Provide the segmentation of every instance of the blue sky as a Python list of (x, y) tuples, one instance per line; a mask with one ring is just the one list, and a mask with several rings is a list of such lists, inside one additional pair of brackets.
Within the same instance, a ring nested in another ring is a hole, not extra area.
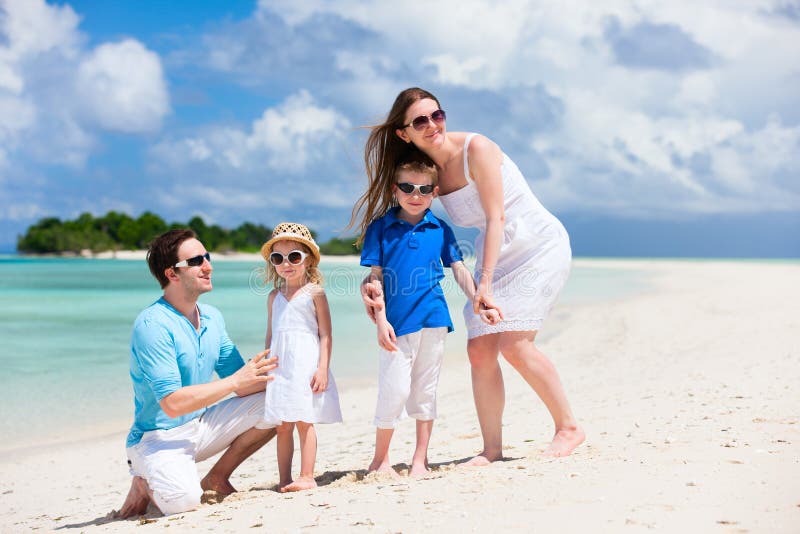
[(195, 214), (229, 228), (247, 220), (272, 226), (285, 219), (304, 221), (324, 238), (341, 234), (365, 182), (362, 159), (364, 126), (382, 120), (397, 92), (413, 84), (433, 91), (447, 111), (449, 129), (478, 131), (495, 140), (520, 165), (537, 197), (566, 223), (577, 255), (800, 256), (800, 2), (787, 0), (554, 2), (453, 0), (428, 2), (284, 1), (82, 1), (0, 0), (0, 250), (11, 250), (26, 227), (45, 215), (72, 218), (85, 211), (100, 215), (114, 208), (135, 216), (148, 209), (169, 220), (185, 221)]

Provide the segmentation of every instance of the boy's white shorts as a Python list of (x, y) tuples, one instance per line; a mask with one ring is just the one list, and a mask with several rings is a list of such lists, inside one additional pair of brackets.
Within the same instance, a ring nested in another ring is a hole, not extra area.
[(379, 354), (378, 398), (374, 423), (378, 428), (387, 429), (394, 428), (398, 421), (407, 415), (418, 420), (431, 420), (436, 418), (436, 393), (447, 333), (447, 326), (438, 328), (424, 328), (419, 331), (398, 337), (396, 344), (399, 350), (394, 353), (381, 348)]
[(200, 417), (172, 429), (145, 432), (140, 442), (126, 449), (132, 475), (144, 478), (153, 493), (153, 500), (163, 514), (167, 515), (188, 511), (199, 505), (202, 494), (196, 463), (206, 459), (228, 448), (234, 439), (251, 428), (268, 428), (272, 426), (264, 422), (264, 392), (241, 397), (232, 397), (210, 407)]

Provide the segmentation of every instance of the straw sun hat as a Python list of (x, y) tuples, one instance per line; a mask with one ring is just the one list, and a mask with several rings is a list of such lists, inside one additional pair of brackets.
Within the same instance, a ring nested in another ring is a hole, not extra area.
[(269, 261), (269, 255), (271, 254), (273, 245), (277, 242), (287, 240), (299, 242), (307, 246), (311, 254), (319, 264), (320, 256), (319, 247), (314, 240), (308, 228), (302, 224), (289, 222), (282, 222), (274, 228), (271, 239), (266, 242), (261, 248), (261, 253), (265, 260)]

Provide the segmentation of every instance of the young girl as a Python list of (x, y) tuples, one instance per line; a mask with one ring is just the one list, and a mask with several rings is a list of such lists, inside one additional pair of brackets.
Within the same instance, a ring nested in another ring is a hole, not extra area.
[[(322, 278), (318, 265), (320, 260), (319, 249), (307, 227), (296, 223), (281, 223), (274, 229), (271, 239), (262, 246), (261, 252), (267, 263), (267, 277), (275, 286), (268, 298), (268, 323), (265, 345), (279, 360), (279, 366), (274, 372), (275, 379), (267, 389), (265, 399), (265, 421), (277, 425), (277, 456), (280, 479), (279, 487), (281, 492), (306, 490), (316, 487), (314, 472), (317, 442), (314, 423), (333, 423), (342, 421), (336, 385), (329, 369), (332, 342), (330, 312), (326, 296), (321, 286)], [(296, 480), (292, 480), (292, 461), (294, 449), (293, 429), (297, 426), (301, 451), (301, 474)]]
[[(444, 350), (445, 336), (454, 329), (440, 283), (444, 276), (442, 267), (450, 267), (456, 280), (470, 299), (476, 290), (471, 275), (464, 265), (453, 233), (449, 226), (430, 212), (430, 204), (438, 192), (436, 167), (417, 161), (410, 161), (398, 166), (394, 173), (395, 181), (386, 192), (387, 205), (373, 205), (373, 210), (383, 209), (386, 214), (371, 221), (363, 236), (362, 265), (371, 267), (371, 277), (384, 286), (385, 304), (374, 311), (380, 347), (378, 397), (375, 416), (376, 434), (375, 455), (367, 471), (385, 472), (396, 476), (389, 460), (389, 445), (396, 425), (405, 413), (416, 419), (416, 445), (408, 475), (415, 477), (425, 476), (429, 471), (427, 453), (436, 410), (436, 391)], [(480, 313), (482, 319), (491, 325), (499, 319), (497, 310), (482, 309)], [(365, 214), (371, 220), (377, 212)]]

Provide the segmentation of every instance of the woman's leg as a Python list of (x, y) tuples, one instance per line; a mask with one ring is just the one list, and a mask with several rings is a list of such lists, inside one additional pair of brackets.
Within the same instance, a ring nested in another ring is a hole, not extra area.
[(317, 484), (314, 478), (314, 468), (316, 456), (317, 444), (316, 432), (313, 424), (298, 421), (296, 424), (298, 432), (301, 450), (301, 469), (299, 477), (294, 481), (281, 489), (282, 492), (298, 491), (310, 489), (317, 487)]
[(544, 454), (553, 457), (568, 456), (585, 438), (583, 430), (579, 428), (571, 409), (557, 371), (552, 363), (534, 344), (537, 331), (530, 332), (504, 332), (500, 334), (499, 349), (508, 362), (516, 369), (542, 400), (550, 413), (555, 425), (555, 434), (552, 442)]
[(499, 347), (499, 334), (489, 334), (468, 340), (467, 348), (471, 366), (472, 385), (475, 404), (483, 439), (483, 451), (477, 456), (468, 461), (465, 465), (472, 466), (486, 465), (502, 458), (502, 418), (505, 396), (503, 377), (498, 361)]
[(277, 435), (276, 444), (277, 458), (280, 478), (279, 487), (281, 490), (286, 486), (292, 482), (292, 463), (294, 447), (293, 435), (294, 423), (284, 422), (276, 428)]

